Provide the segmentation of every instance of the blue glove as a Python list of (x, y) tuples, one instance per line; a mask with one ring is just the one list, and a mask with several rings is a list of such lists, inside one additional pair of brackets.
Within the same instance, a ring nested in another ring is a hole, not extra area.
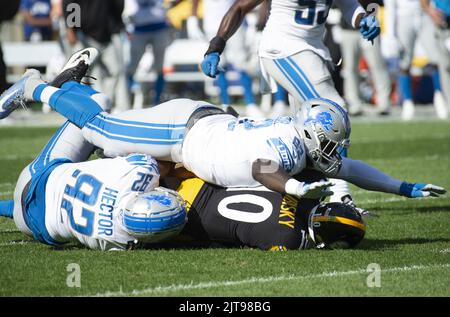
[(361, 19), (360, 26), (360, 33), (362, 34), (363, 38), (369, 41), (373, 41), (381, 32), (381, 27), (380, 29), (379, 23), (375, 16), (369, 15), (371, 16), (365, 16)]
[(214, 52), (207, 54), (201, 64), (201, 68), (203, 73), (208, 76), (214, 78), (215, 78), (218, 73), (219, 73), (218, 66), (220, 59), (219, 53), (215, 52)]
[(438, 197), (446, 193), (446, 191), (444, 188), (434, 185), (430, 184), (418, 183), (409, 183), (403, 182), (400, 187), (400, 194), (407, 197), (411, 198), (430, 197), (428, 196), (434, 197)]

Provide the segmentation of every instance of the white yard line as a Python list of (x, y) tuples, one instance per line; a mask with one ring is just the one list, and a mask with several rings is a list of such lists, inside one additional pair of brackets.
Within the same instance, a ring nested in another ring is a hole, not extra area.
[(8, 242), (0, 243), (0, 247), (8, 246), (25, 245), (29, 244), (36, 243), (35, 241), (28, 240), (23, 240), (21, 241), (12, 241)]
[[(259, 283), (261, 284), (285, 281), (295, 281), (307, 279), (324, 278), (330, 278), (371, 273), (364, 269), (358, 269), (360, 270), (323, 272), (324, 273), (305, 275), (286, 275), (262, 277), (254, 277), (242, 280), (228, 281), (215, 281), (185, 284), (174, 284), (166, 286), (162, 286), (147, 288), (139, 290), (134, 290), (130, 292), (123, 292), (122, 288), (117, 292), (113, 292), (99, 293), (93, 296), (105, 297), (106, 296), (124, 296), (149, 295), (166, 294), (184, 290), (207, 289), (221, 287), (231, 287), (239, 285)], [(437, 264), (435, 265), (417, 265), (382, 269), (381, 272), (389, 273), (394, 272), (403, 272), (433, 269), (445, 269), (450, 268), (450, 264)]]
[(20, 233), (20, 230), (16, 229), (3, 229), (5, 230), (0, 230), (0, 233)]
[(0, 198), (6, 196), (12, 195), (14, 192), (12, 191), (6, 191), (4, 192), (0, 192)]

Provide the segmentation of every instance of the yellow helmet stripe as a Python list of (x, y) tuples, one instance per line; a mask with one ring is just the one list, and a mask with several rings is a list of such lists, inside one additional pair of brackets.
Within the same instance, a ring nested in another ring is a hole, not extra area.
[(315, 221), (322, 222), (336, 222), (346, 224), (360, 229), (366, 232), (366, 228), (365, 224), (354, 220), (342, 217), (336, 216), (337, 217), (323, 216), (315, 216), (312, 221), (315, 222)]

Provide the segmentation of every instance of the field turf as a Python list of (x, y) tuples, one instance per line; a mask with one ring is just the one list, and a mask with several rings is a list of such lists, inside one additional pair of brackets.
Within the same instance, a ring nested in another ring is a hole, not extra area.
[[(93, 251), (74, 245), (56, 249), (30, 240), (17, 231), (12, 220), (0, 218), (0, 296), (7, 296), (210, 296), (450, 296), (450, 194), (441, 198), (412, 200), (393, 195), (368, 192), (353, 187), (353, 194), (356, 202), (378, 216), (368, 218), (368, 230), (365, 240), (354, 250), (267, 252), (249, 249), (214, 248), (210, 249), (172, 249), (142, 250), (130, 252), (107, 252)], [(406, 124), (391, 122), (353, 124), (351, 158), (364, 160), (400, 179), (434, 183), (450, 189), (450, 123), (427, 121)], [(16, 180), (20, 172), (35, 156), (54, 132), (55, 128), (4, 128), (0, 129), (0, 199), (11, 199)], [(68, 267), (71, 263), (79, 264), (81, 272), (81, 287), (67, 287)], [(373, 281), (366, 268), (372, 263), (378, 264), (381, 270), (379, 287), (368, 287), (367, 280)]]

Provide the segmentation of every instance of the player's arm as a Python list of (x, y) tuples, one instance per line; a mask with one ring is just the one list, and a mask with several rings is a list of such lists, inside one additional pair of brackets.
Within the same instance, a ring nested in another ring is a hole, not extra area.
[(398, 180), (382, 172), (366, 163), (361, 161), (343, 158), (342, 165), (340, 170), (337, 175), (333, 175), (333, 177), (345, 180), (361, 188), (368, 190), (395, 194), (411, 198), (425, 197), (432, 196), (436, 197), (446, 193), (445, 189), (436, 185), (421, 183), (409, 183)]
[[(211, 40), (208, 49), (205, 54), (205, 58), (201, 65), (202, 71), (208, 76), (214, 78), (218, 73), (217, 67), (220, 59), (219, 57), (225, 48), (226, 42), (238, 29), (241, 25), (247, 13), (254, 9), (258, 5), (266, 0), (236, 0), (234, 3), (225, 15), (222, 20), (216, 36)], [(209, 14), (206, 11), (205, 14)]]
[(446, 25), (443, 13), (439, 10), (430, 5), (431, 0), (419, 0), (421, 1), (421, 5), (424, 10), (425, 13), (430, 16), (434, 23), (436, 25), (440, 27), (445, 27)]
[(366, 11), (360, 4), (357, 0), (335, 0), (335, 3), (339, 8), (342, 12), (344, 18), (347, 23), (360, 31), (364, 39), (372, 41), (381, 33), (379, 23), (376, 18), (374, 13), (375, 7), (368, 7), (368, 9), (373, 11), (368, 15)]
[(311, 182), (313, 183), (300, 182), (290, 176), (283, 170), (279, 164), (273, 161), (265, 159), (256, 159), (252, 165), (252, 174), (253, 178), (267, 188), (276, 192), (290, 194), (299, 197), (315, 199), (330, 195), (333, 193), (327, 189), (333, 184), (327, 181)]

